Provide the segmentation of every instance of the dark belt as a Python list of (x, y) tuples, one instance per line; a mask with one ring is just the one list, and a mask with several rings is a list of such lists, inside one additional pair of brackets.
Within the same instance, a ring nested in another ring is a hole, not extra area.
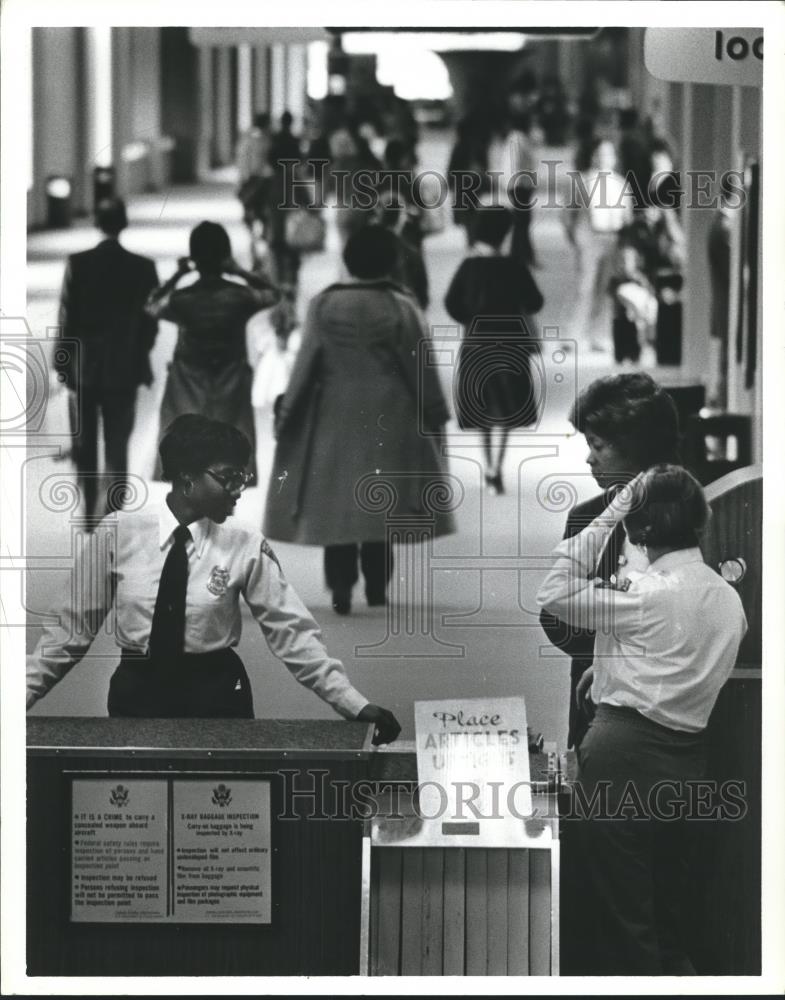
[(107, 705), (109, 716), (176, 718), (253, 718), (253, 702), (249, 678), (242, 662), (233, 649), (227, 648), (202, 654), (183, 654), (175, 663), (165, 662), (128, 650), (123, 650), (121, 661), (111, 678)]

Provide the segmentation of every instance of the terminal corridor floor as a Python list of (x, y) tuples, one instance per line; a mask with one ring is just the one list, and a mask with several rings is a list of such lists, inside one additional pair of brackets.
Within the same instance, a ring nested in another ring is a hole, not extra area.
[[(539, 428), (511, 434), (504, 472), (508, 493), (497, 497), (484, 491), (481, 439), (450, 424), (446, 441), (451, 473), (459, 480), (463, 496), (457, 509), (458, 533), (437, 541), (430, 552), (421, 546), (398, 551), (389, 607), (368, 609), (358, 584), (351, 617), (337, 617), (322, 582), (322, 549), (273, 544), (287, 575), (321, 625), (329, 652), (343, 660), (354, 683), (370, 700), (393, 710), (403, 725), (402, 739), (413, 738), (413, 702), (437, 698), (524, 695), (531, 727), (563, 746), (566, 733), (569, 661), (549, 645), (539, 627), (534, 596), (571, 505), (597, 492), (584, 461), (584, 438), (574, 434), (565, 417), (578, 388), (615, 369), (610, 355), (589, 351), (567, 327), (574, 305), (574, 264), (558, 213), (541, 209), (531, 230), (541, 266), (535, 273), (546, 303), (536, 322), (542, 327), (544, 412)], [(27, 500), (28, 609), (32, 625), (70, 582), (69, 558), (75, 514), (57, 483), (75, 481), (70, 461), (54, 459), (67, 444), (66, 398), (53, 381), (42, 435), (30, 444), (23, 487)], [(130, 226), (121, 240), (129, 249), (155, 257), (160, 279), (167, 279), (186, 250), (189, 230), (205, 218), (225, 224), (240, 262), (248, 264), (248, 247), (230, 174), (223, 173), (210, 183), (129, 198)], [(28, 322), (35, 336), (44, 337), (57, 323), (57, 300), (66, 255), (94, 244), (98, 234), (84, 221), (69, 230), (31, 234), (28, 246)], [(269, 652), (258, 628), (247, 613), (239, 651), (251, 677), (257, 717), (332, 717), (330, 709), (297, 685)], [(451, 226), (425, 240), (432, 302), (428, 315), (449, 400), (459, 332), (443, 309), (444, 292), (465, 251), (463, 231)], [(162, 322), (153, 355), (154, 385), (140, 390), (129, 461), (141, 495), (162, 499), (166, 486), (150, 481), (158, 432), (158, 410), (175, 338), (174, 326)], [(32, 710), (37, 715), (105, 715), (107, 684), (116, 659), (112, 637), (104, 631), (96, 640), (90, 655)], [(270, 413), (257, 413), (259, 486), (243, 495), (235, 516), (259, 525), (274, 445)], [(300, 316), (311, 296), (339, 276), (338, 236), (328, 211), (330, 227), (326, 252), (305, 259), (301, 277)], [(441, 167), (447, 148), (437, 141), (420, 149), (423, 167)], [(28, 648), (37, 640), (38, 628), (29, 629)]]

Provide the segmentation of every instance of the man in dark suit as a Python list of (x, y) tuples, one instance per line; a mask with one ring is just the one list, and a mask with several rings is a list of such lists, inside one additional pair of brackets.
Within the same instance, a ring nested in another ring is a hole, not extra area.
[[(94, 248), (68, 257), (61, 296), (59, 316), (60, 338), (78, 341), (79, 352), (55, 352), (55, 368), (69, 390), (74, 459), (88, 517), (121, 506), (127, 474), (127, 449), (134, 422), (137, 387), (153, 383), (149, 357), (157, 332), (157, 322), (143, 311), (149, 292), (159, 284), (153, 260), (127, 251), (119, 242), (119, 233), (128, 225), (125, 204), (115, 197), (98, 203), (95, 223), (105, 236)], [(103, 420), (104, 456), (107, 490), (98, 512), (98, 413)]]

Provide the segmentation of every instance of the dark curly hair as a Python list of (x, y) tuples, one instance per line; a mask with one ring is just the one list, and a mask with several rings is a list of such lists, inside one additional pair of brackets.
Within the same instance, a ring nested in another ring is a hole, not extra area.
[(642, 479), (633, 486), (632, 509), (624, 520), (626, 531), (631, 543), (670, 549), (694, 548), (698, 545), (699, 537), (711, 514), (701, 486), (689, 472), (679, 466), (660, 464), (648, 470)]
[(569, 414), (569, 420), (580, 433), (590, 432), (610, 442), (640, 470), (644, 470), (656, 464), (678, 464), (680, 439), (678, 413), (673, 399), (646, 373), (625, 373), (596, 380), (580, 393)]
[(159, 445), (163, 479), (174, 482), (183, 473), (198, 474), (214, 463), (228, 463), (242, 469), (247, 463), (251, 453), (251, 446), (246, 436), (235, 427), (197, 414), (185, 414), (175, 419), (168, 427)]
[(389, 277), (394, 270), (398, 259), (399, 245), (397, 237), (387, 229), (376, 224), (366, 226), (354, 233), (348, 240), (343, 252), (343, 260), (352, 277), (369, 280)]

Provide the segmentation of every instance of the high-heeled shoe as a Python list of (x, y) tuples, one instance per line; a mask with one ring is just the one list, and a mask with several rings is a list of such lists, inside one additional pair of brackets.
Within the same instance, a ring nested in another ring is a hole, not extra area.
[(485, 475), (485, 479), (488, 490), (495, 495), (503, 495), (505, 491), (502, 479), (501, 473), (497, 472), (494, 476)]

